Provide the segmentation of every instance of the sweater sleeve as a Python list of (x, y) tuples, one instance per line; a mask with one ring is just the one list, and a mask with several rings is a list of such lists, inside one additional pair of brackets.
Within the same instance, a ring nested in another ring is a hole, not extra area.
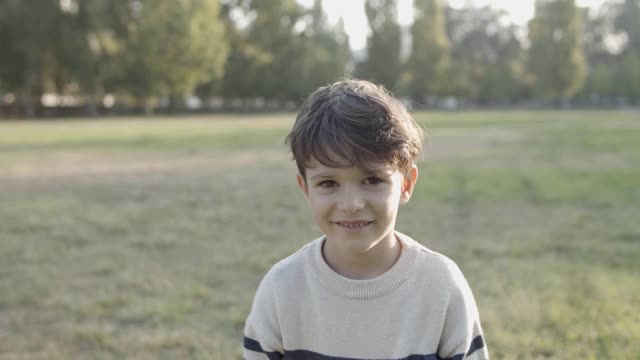
[(283, 350), (281, 333), (277, 313), (275, 293), (272, 282), (269, 281), (269, 273), (261, 283), (257, 290), (251, 310), (245, 324), (243, 347), (243, 359), (248, 360), (274, 360), (283, 358)]
[(443, 332), (440, 340), (438, 354), (439, 358), (460, 360), (464, 359), (471, 360), (488, 360), (489, 357), (482, 330), (478, 311), (476, 303), (472, 293), (466, 280), (456, 265), (453, 277), (453, 282), (454, 286), (451, 292), (449, 301), (445, 316)]

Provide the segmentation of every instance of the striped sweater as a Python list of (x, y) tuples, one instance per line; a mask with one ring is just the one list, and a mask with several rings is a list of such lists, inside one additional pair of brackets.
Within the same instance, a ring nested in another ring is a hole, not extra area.
[(365, 280), (355, 280), (342, 277), (329, 267), (322, 256), (323, 238), (316, 239), (294, 254), (276, 264), (265, 276), (257, 291), (252, 308), (245, 325), (243, 357), (247, 360), (284, 359), (343, 360), (374, 359), (413, 360), (466, 359), (479, 360), (488, 358), (476, 304), (468, 284), (456, 264), (445, 256), (429, 250), (405, 235), (396, 233), (403, 245), (401, 255), (394, 266), (379, 277)]

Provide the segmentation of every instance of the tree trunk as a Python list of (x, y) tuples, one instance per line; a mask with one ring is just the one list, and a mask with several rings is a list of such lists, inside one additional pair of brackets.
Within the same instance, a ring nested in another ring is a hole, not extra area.
[(23, 103), (23, 110), (25, 117), (30, 118), (34, 118), (35, 116), (35, 108), (33, 103), (33, 99), (30, 97), (26, 99), (25, 99)]
[[(22, 88), (21, 101), (25, 117), (32, 118), (36, 116), (35, 104), (34, 93), (35, 85), (37, 82), (36, 76), (32, 72), (27, 72), (24, 77), (24, 82)], [(38, 103), (40, 98), (38, 97)]]
[(91, 117), (95, 117), (99, 115), (98, 112), (95, 95), (91, 94), (87, 95), (87, 99), (86, 106), (87, 115)]
[(144, 114), (147, 116), (150, 116), (154, 114), (154, 106), (151, 99), (143, 99), (144, 110)]
[(23, 115), (27, 118), (31, 118), (35, 117), (35, 108), (34, 104), (33, 97), (30, 91), (26, 90), (24, 90), (20, 100), (22, 107)]
[(168, 112), (171, 114), (176, 114), (180, 111), (182, 110), (183, 104), (183, 100), (181, 96), (174, 94), (169, 95)]

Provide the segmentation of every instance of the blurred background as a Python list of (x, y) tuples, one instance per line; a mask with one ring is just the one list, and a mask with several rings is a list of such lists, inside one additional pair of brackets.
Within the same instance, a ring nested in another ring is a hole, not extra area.
[(418, 107), (456, 108), (510, 106), (637, 106), (640, 99), (640, 12), (637, 0), (523, 1), (373, 1), (215, 0), (161, 2), (138, 0), (123, 1), (69, 0), (32, 2), (4, 0), (0, 3), (0, 32), (2, 47), (0, 62), (0, 116), (51, 116), (235, 110), (293, 110), (311, 90), (345, 75), (375, 80)]
[(311, 90), (346, 76), (381, 82), (411, 108), (412, 115), (427, 131), (418, 183), (411, 201), (400, 209), (397, 229), (454, 260), (466, 275), (478, 303), (488, 346), (494, 359), (640, 359), (640, 84), (640, 0), (441, 1), (433, 0), (185, 0), (163, 1), (137, 0), (0, 0), (0, 359), (241, 359), (243, 325), (259, 282), (271, 266), (319, 235), (295, 182), (296, 168), (283, 141), (294, 121), (297, 108)]

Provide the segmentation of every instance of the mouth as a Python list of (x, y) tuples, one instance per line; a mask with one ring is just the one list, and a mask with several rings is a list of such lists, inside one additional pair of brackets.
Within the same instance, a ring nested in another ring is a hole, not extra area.
[(364, 228), (370, 224), (374, 222), (372, 221), (359, 220), (357, 221), (339, 221), (333, 222), (337, 225), (346, 229), (351, 230), (356, 230)]

